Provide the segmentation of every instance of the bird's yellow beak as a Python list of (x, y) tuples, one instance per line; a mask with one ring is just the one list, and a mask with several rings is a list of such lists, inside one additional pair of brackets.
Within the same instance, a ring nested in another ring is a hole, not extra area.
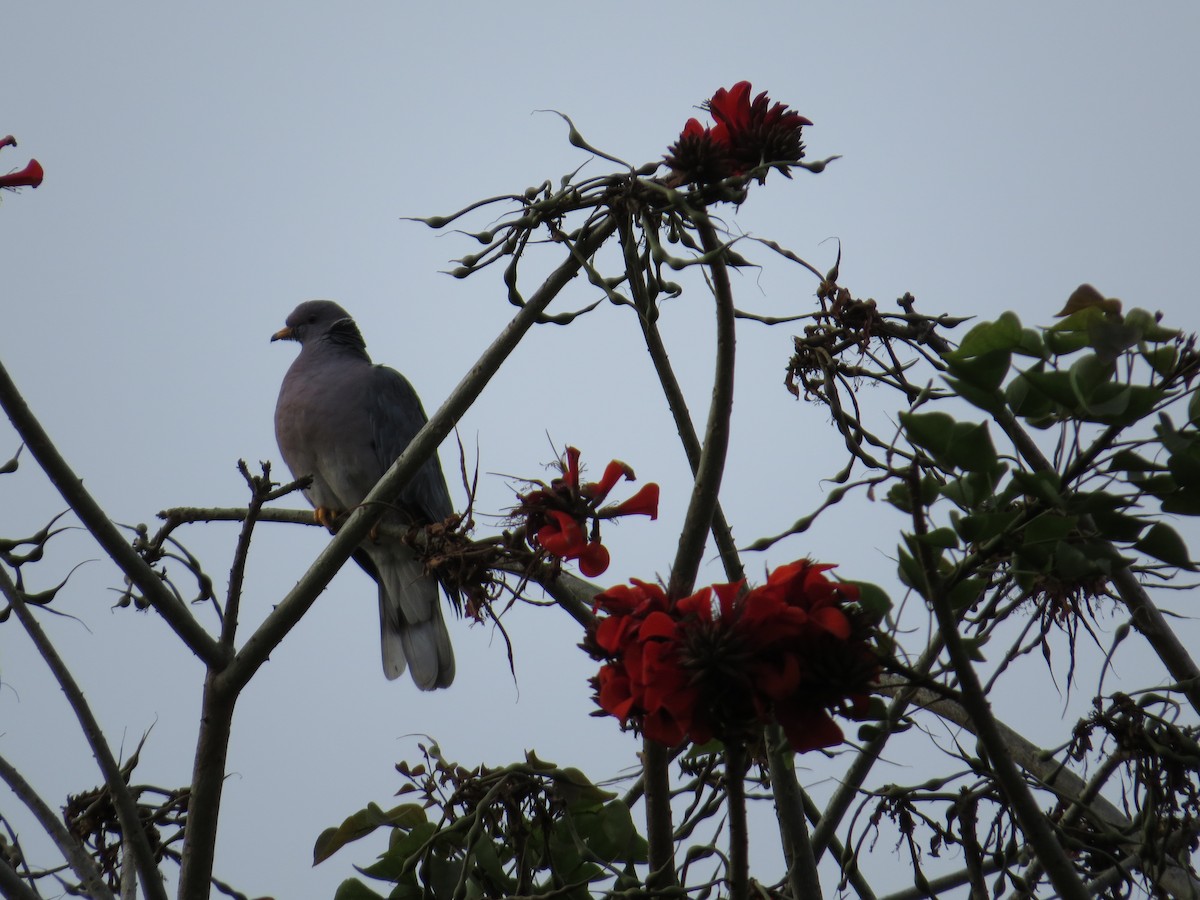
[(273, 342), (279, 340), (287, 340), (294, 339), (294, 333), (292, 327), (284, 327), (272, 335), (270, 339)]

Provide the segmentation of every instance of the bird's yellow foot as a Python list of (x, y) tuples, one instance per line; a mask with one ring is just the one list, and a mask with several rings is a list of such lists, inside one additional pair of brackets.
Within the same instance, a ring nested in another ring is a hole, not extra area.
[(317, 506), (314, 510), (314, 518), (318, 524), (323, 526), (332, 531), (334, 523), (338, 517), (338, 513), (330, 508)]

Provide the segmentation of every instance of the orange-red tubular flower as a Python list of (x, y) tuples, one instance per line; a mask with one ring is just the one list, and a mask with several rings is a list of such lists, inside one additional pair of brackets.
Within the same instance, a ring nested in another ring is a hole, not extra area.
[(587, 545), (582, 528), (572, 515), (558, 510), (548, 510), (547, 515), (555, 521), (541, 528), (537, 533), (538, 542), (549, 552), (564, 559), (577, 559)]
[(657, 518), (660, 489), (658, 484), (653, 482), (645, 485), (633, 496), (618, 504), (601, 511), (601, 514), (607, 517), (616, 517), (630, 515), (648, 515), (653, 521)]
[(0, 188), (14, 189), (24, 187), (36, 188), (42, 183), (44, 176), (44, 169), (36, 159), (31, 159), (29, 163), (21, 170), (4, 175), (0, 175)]
[(833, 746), (843, 739), (830, 711), (861, 713), (866, 705), (870, 686), (880, 665), (868, 641), (870, 630), (853, 585), (830, 581), (824, 573), (833, 567), (802, 560), (773, 570), (766, 584), (747, 592), (743, 583), (712, 586), (671, 604), (660, 587), (642, 582), (612, 587), (595, 598), (597, 620), (584, 646), (604, 664), (594, 681), (599, 708), (661, 743), (748, 739), (763, 723), (778, 722), (795, 751)]

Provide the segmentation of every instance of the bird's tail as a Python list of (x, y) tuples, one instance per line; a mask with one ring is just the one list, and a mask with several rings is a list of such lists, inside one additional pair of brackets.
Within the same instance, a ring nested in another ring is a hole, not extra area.
[(377, 545), (369, 551), (379, 575), (379, 595), (383, 668), (388, 679), (397, 679), (409, 666), (416, 686), (424, 691), (448, 687), (454, 679), (455, 667), (452, 647), (442, 612), (439, 588), (436, 579), (426, 574), (420, 561), (403, 547)]

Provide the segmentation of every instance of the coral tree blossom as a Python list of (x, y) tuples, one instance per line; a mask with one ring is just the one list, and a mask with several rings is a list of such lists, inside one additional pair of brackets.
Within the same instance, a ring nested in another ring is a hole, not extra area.
[[(772, 103), (766, 92), (761, 92), (751, 101), (751, 83), (743, 80), (727, 90), (719, 89), (704, 105), (716, 123), (707, 127), (694, 117), (687, 122), (677, 142), (670, 147), (665, 160), (679, 181), (703, 184), (734, 176), (741, 176), (765, 164), (773, 164), (785, 175), (789, 175), (788, 162), (799, 161), (805, 155), (801, 129), (812, 122), (781, 103)], [(760, 183), (765, 180), (765, 171), (758, 174)]]
[(577, 560), (580, 571), (586, 577), (597, 577), (609, 567), (610, 555), (599, 539), (599, 520), (630, 515), (648, 515), (652, 520), (657, 518), (659, 486), (649, 482), (630, 498), (618, 504), (601, 506), (615, 485), (622, 479), (634, 480), (635, 476), (631, 467), (617, 459), (609, 462), (599, 482), (580, 483), (580, 450), (568, 446), (564, 459), (558, 462), (563, 475), (547, 484), (534, 482), (539, 488), (519, 496), (520, 504), (514, 512), (514, 518), (524, 523), (530, 544), (564, 560)]
[(796, 752), (832, 746), (843, 741), (842, 731), (830, 716), (830, 710), (859, 716), (867, 709), (869, 686), (879, 672), (878, 660), (868, 641), (870, 629), (867, 616), (859, 607), (856, 586), (829, 580), (823, 574), (833, 566), (801, 560), (774, 570), (764, 585), (745, 592), (742, 584), (714, 585), (671, 604), (660, 586), (640, 581), (613, 587), (595, 597), (597, 619), (584, 646), (604, 664), (593, 681), (600, 709), (663, 744), (751, 739), (761, 724), (779, 723)]
[[(44, 176), (44, 169), (36, 159), (31, 159), (23, 169), (0, 176), (0, 188), (15, 189), (22, 187), (36, 188), (42, 183)], [(0, 148), (17, 145), (16, 139), (10, 135), (0, 138)]]

